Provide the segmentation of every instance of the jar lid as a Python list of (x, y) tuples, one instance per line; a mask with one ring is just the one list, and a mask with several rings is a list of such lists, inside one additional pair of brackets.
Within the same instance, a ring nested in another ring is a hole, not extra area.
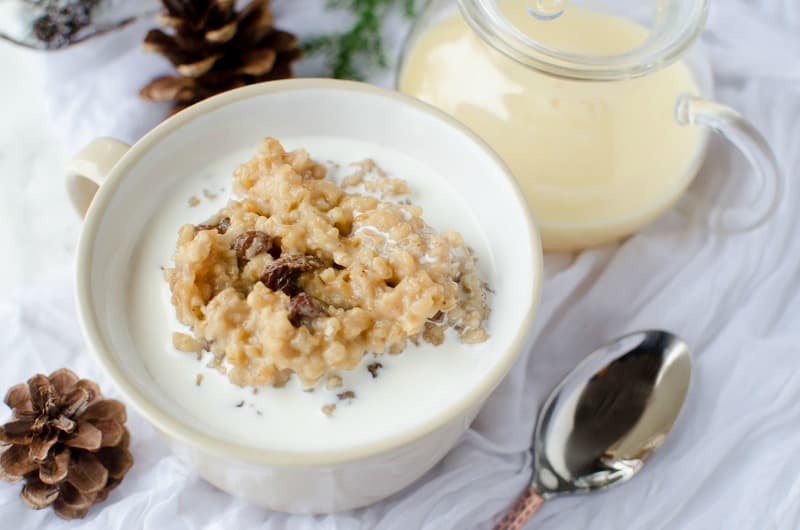
[(462, 12), (469, 24), (487, 43), (511, 58), (540, 71), (563, 78), (583, 80), (617, 80), (641, 76), (670, 64), (681, 56), (703, 30), (708, 13), (709, 0), (458, 0)]

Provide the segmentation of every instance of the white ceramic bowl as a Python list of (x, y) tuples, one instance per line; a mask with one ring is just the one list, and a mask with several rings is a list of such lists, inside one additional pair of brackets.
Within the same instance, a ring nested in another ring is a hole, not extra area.
[[(540, 242), (526, 203), (511, 174), (494, 152), (466, 128), (432, 107), (397, 93), (362, 84), (328, 80), (292, 80), (262, 84), (235, 90), (202, 102), (164, 122), (131, 147), (111, 139), (97, 140), (76, 157), (67, 170), (68, 191), (80, 212), (89, 206), (78, 250), (77, 299), (83, 331), (91, 350), (129, 404), (161, 431), (168, 444), (210, 482), (224, 490), (271, 509), (293, 512), (329, 512), (364, 506), (396, 492), (421, 476), (450, 450), (470, 424), (484, 401), (508, 372), (525, 345), (538, 302), (542, 270)], [(317, 136), (349, 137), (391, 147), (423, 162), (458, 189), (487, 237), (498, 279), (492, 304), (496, 361), (450, 408), (403, 433), (366, 446), (310, 453), (258, 449), (220, 438), (191, 423), (154, 383), (130, 337), (126, 287), (130, 282), (130, 264), (147, 223), (162, 197), (191, 163), (200, 166), (266, 137)]]

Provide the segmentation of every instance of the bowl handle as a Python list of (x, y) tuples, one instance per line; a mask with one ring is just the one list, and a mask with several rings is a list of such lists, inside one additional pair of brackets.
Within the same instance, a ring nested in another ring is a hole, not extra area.
[(94, 140), (89, 144), (71, 160), (67, 163), (65, 176), (67, 193), (74, 208), (81, 217), (85, 216), (94, 197), (100, 186), (115, 165), (130, 148), (129, 145), (112, 138), (99, 138)]

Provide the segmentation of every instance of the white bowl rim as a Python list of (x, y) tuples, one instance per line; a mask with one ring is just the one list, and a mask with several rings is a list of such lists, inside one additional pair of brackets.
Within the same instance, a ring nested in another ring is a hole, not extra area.
[[(93, 356), (112, 380), (125, 400), (164, 435), (229, 460), (284, 467), (301, 467), (334, 465), (379, 455), (410, 444), (430, 434), (480, 403), (488, 396), (507, 374), (523, 349), (539, 305), (543, 272), (543, 261), (541, 243), (532, 214), (519, 185), (504, 162), (488, 145), (467, 127), (443, 112), (426, 103), (398, 92), (359, 82), (328, 79), (304, 78), (266, 82), (239, 88), (207, 99), (180, 112), (161, 123), (136, 142), (115, 165), (96, 194), (84, 222), (77, 249), (75, 295), (81, 329)], [(532, 252), (531, 272), (534, 276), (533, 287), (529, 293), (530, 305), (511, 344), (481, 380), (455, 403), (432, 418), (403, 433), (363, 445), (319, 452), (297, 452), (259, 448), (222, 439), (198, 429), (160, 409), (130, 380), (122, 368), (109, 353), (110, 348), (103, 339), (91, 299), (92, 261), (96, 236), (109, 203), (128, 172), (162, 137), (210, 111), (244, 99), (272, 93), (306, 89), (333, 90), (367, 93), (396, 101), (400, 106), (410, 106), (434, 116), (461, 131), (496, 164), (499, 174), (510, 183), (526, 218)]]

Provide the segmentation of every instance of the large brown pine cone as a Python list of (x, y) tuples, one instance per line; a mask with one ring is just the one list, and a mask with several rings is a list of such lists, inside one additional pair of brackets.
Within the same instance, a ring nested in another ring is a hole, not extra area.
[(157, 78), (141, 90), (140, 95), (145, 99), (155, 101), (173, 101), (175, 112), (203, 99), (227, 90), (258, 82), (292, 77), (292, 63), (302, 55), (294, 35), (274, 28), (269, 0), (253, 0), (241, 11), (236, 12), (234, 0), (162, 0), (165, 11), (159, 20), (170, 33), (155, 28), (147, 34), (144, 43), (145, 49), (163, 54), (177, 68), (177, 75)]
[(21, 498), (31, 509), (42, 509), (52, 505), (56, 514), (65, 519), (83, 518), (93, 504), (103, 501), (112, 489), (117, 486), (133, 463), (129, 448), (129, 433), (125, 427), (126, 413), (124, 405), (116, 400), (104, 399), (98, 386), (92, 381), (81, 379), (68, 369), (60, 369), (48, 377), (40, 374), (29, 379), (27, 383), (14, 386), (6, 393), (5, 402), (13, 411), (13, 418), (0, 428), (0, 478), (12, 482), (24, 480)]

